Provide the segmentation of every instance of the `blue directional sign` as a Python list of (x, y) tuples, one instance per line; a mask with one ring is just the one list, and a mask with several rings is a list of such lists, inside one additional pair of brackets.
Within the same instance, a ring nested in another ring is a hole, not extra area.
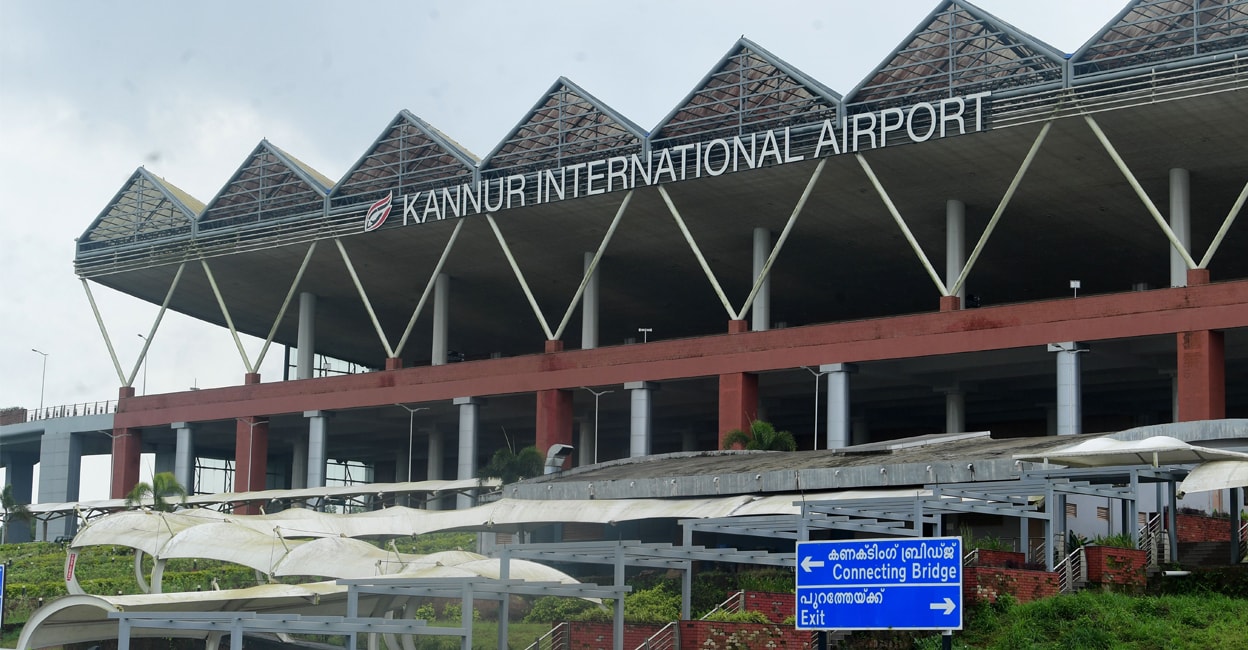
[(960, 537), (896, 538), (861, 540), (803, 542), (797, 543), (796, 592), (797, 629), (810, 630), (962, 630), (962, 546)]

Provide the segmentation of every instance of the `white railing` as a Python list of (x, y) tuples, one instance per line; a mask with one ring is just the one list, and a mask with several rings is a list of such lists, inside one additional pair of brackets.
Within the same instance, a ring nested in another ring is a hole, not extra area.
[(1161, 566), (1165, 560), (1165, 551), (1168, 544), (1167, 535), (1163, 528), (1163, 519), (1161, 513), (1154, 513), (1138, 531), (1138, 548), (1146, 553), (1147, 561), (1149, 566)]
[[(1026, 554), (1025, 562), (1032, 564), (1038, 564), (1047, 566), (1049, 562), (1048, 556), (1049, 550), (1048, 540), (1043, 537), (1030, 539)], [(1060, 535), (1055, 537), (1060, 540)]]
[(1248, 558), (1248, 520), (1241, 520), (1238, 539), (1240, 552), (1239, 555), (1240, 561), (1243, 562)]
[(699, 620), (705, 620), (714, 614), (720, 612), (731, 614), (744, 611), (745, 607), (745, 591), (741, 590), (731, 594), (722, 602), (703, 615)]
[(1058, 574), (1059, 593), (1072, 593), (1087, 580), (1086, 564), (1083, 547), (1078, 547), (1054, 567), (1054, 571)]
[(526, 650), (566, 650), (570, 645), (570, 641), (568, 632), (569, 624), (566, 622), (561, 622), (555, 626), (548, 632), (533, 642)]
[(647, 638), (641, 645), (637, 646), (636, 650), (676, 650), (678, 647), (678, 622), (673, 621), (666, 625), (654, 634)]
[(117, 412), (117, 400), (102, 400), (102, 401), (44, 407), (39, 409), (27, 409), (26, 418), (27, 422), (57, 418), (91, 415), (100, 415)]

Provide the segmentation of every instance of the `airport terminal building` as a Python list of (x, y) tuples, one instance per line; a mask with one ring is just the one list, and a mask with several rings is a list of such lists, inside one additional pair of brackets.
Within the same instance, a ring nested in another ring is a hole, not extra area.
[[(233, 515), (194, 509), (160, 515), (163, 527), (138, 540), (143, 511), (101, 517), (70, 542), (65, 580), (72, 595), (35, 612), (19, 645), (32, 648), (119, 636), (118, 622), (176, 608), (192, 614), (150, 634), (190, 630), (195, 616), (224, 615), (239, 626), (257, 612), (365, 617), (346, 602), (376, 587), (370, 540), (444, 530), (483, 531), (480, 551), (557, 562), (603, 552), (592, 544), (615, 539), (615, 586), (567, 586), (569, 595), (623, 595), (625, 540), (685, 543), (639, 549), (685, 565), (737, 555), (727, 544), (752, 535), (749, 561), (794, 567), (793, 540), (868, 535), (939, 536), (969, 522), (1002, 531), (1017, 518), (1017, 547), (1053, 569), (1068, 530), (1120, 531), (1149, 548), (1154, 562), (1176, 561), (1179, 484), (1213, 495), (1212, 508), (1235, 513), (1247, 470), (1248, 407), (1248, 230), (1238, 218), (1248, 195), (1248, 0), (1134, 0), (1074, 53), (1064, 53), (967, 2), (948, 0), (934, 9), (857, 87), (838, 93), (745, 37), (735, 43), (653, 129), (642, 128), (569, 79), (557, 79), (493, 150), (479, 157), (410, 111), (400, 110), (339, 180), (327, 178), (268, 140), (260, 142), (215, 196), (200, 201), (145, 167), (135, 170), (76, 242), (75, 270), (107, 341), (93, 293), (102, 285), (160, 306), (145, 351), (168, 309), (213, 323), (236, 343), (241, 379), (236, 386), (137, 396), (133, 386), (142, 360), (113, 359), (121, 388), (115, 413), (39, 413), (0, 427), (7, 476), (20, 500), (40, 464), (40, 501), (76, 501), (81, 455), (111, 453), (113, 498), (136, 485), (144, 452), (196, 492), (196, 467), (209, 458), (229, 468), (228, 494), (192, 496), (195, 505), (234, 505)], [(259, 586), (255, 597), (212, 591), (162, 600), (156, 569), (144, 596), (88, 596), (73, 582), (75, 550), (95, 544), (125, 544), (154, 557), (230, 557), (268, 576), (307, 575), (287, 540), (301, 537), (302, 562), (336, 552), (339, 583)], [(269, 502), (319, 496), (334, 463), (362, 468), (364, 485), (341, 494), (378, 496), (387, 511), (339, 518), (296, 508), (249, 518)], [(499, 448), (572, 449), (550, 475), (502, 486), (478, 508), (480, 470)], [(723, 452), (725, 435), (761, 419), (794, 434), (800, 453)], [(405, 605), (375, 604), (372, 632), (417, 635)], [(74, 534), (80, 503), (45, 507), (56, 527), (44, 536)], [(1236, 462), (1240, 478), (1197, 474), (1196, 462)], [(264, 356), (285, 352), (284, 377), (259, 376)], [(1231, 518), (1228, 540), (1248, 538), (1248, 529)], [(623, 604), (619, 604), (613, 647), (622, 647)], [(244, 345), (240, 333), (264, 340), (260, 350)], [(494, 595), (510, 593), (505, 568)], [(352, 372), (325, 372), (327, 358)]]
[[(229, 460), (234, 491), (321, 486), (330, 460), (361, 464), (375, 483), (471, 478), (504, 445), (574, 446), (567, 468), (654, 454), (719, 449), (725, 433), (761, 418), (795, 434), (801, 450), (827, 450), (929, 434), (983, 431), (1005, 438), (1105, 432), (1158, 423), (1248, 417), (1248, 230), (1236, 218), (1248, 196), (1248, 5), (1240, 0), (1138, 0), (1069, 55), (964, 1), (941, 2), (858, 86), (838, 93), (748, 39), (737, 40), (657, 126), (642, 128), (569, 79), (557, 79), (494, 149), (479, 157), (415, 114), (399, 110), (341, 179), (328, 179), (270, 141), (260, 142), (215, 196), (197, 200), (145, 167), (133, 172), (78, 240), (74, 266), (89, 296), (103, 286), (220, 326), (222, 338), (248, 334), (266, 341), (259, 351), (238, 343), (239, 385), (136, 397), (131, 361), (115, 359), (121, 390), (110, 437), (60, 436), (55, 453), (70, 460), (45, 479), (77, 487), (77, 455), (112, 453), (112, 496), (121, 497), (139, 480), (139, 454), (150, 453), (192, 488), (197, 457)], [(287, 349), (289, 377), (260, 377), (261, 357)], [(13, 445), (5, 462), (18, 477), (40, 457)], [(361, 372), (324, 376), (321, 357), (349, 362)]]

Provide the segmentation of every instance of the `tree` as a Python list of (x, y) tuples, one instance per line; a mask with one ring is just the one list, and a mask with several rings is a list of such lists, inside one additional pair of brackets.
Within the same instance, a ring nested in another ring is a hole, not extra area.
[(749, 434), (739, 429), (734, 429), (726, 433), (723, 440), (723, 449), (732, 449), (735, 445), (740, 445), (747, 450), (782, 451), (796, 451), (796, 442), (794, 437), (789, 431), (776, 431), (773, 425), (765, 421), (755, 420), (751, 422)]
[(151, 498), (151, 509), (158, 511), (168, 512), (173, 510), (175, 504), (170, 503), (166, 498), (176, 495), (181, 497), (181, 502), (185, 503), (187, 492), (171, 472), (161, 472), (154, 475), (151, 484), (140, 482), (125, 496), (125, 503), (129, 506), (141, 506), (145, 498)]
[(488, 478), (498, 478), (505, 484), (541, 475), (543, 470), (544, 458), (535, 446), (528, 446), (515, 453), (510, 447), (499, 448), (482, 471), (482, 476)]
[(0, 492), (0, 505), (3, 509), (3, 529), (0, 533), (0, 544), (7, 543), (7, 536), (11, 523), (18, 521), (27, 522), (33, 528), (35, 518), (29, 509), (28, 505), (18, 503), (12, 492), (12, 485), (8, 484)]

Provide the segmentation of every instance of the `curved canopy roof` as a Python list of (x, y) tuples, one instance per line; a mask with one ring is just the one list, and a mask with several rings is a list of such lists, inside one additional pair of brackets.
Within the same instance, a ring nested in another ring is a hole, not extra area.
[(1138, 440), (1120, 440), (1107, 437), (1100, 437), (1039, 454), (1021, 454), (1014, 457), (1023, 460), (1038, 460), (1070, 466), (1093, 467), (1135, 465), (1161, 465), (1184, 464), (1216, 460), (1248, 460), (1248, 454), (1208, 447), (1196, 446), (1168, 436), (1155, 436)]
[(1180, 485), (1178, 490), (1178, 494), (1213, 491), (1248, 486), (1248, 460), (1218, 460), (1201, 464), (1192, 470)]
[[(769, 514), (796, 514), (801, 510), (794, 503), (804, 496), (784, 494), (764, 497), (748, 495), (714, 498), (680, 499), (540, 500), (506, 499), (464, 510), (434, 511), (397, 507), (354, 514), (321, 513), (305, 509), (292, 509), (268, 515), (226, 515), (213, 511), (194, 509), (175, 512), (129, 511), (102, 517), (85, 526), (72, 541), (71, 548), (99, 545), (120, 545), (140, 550), (157, 558), (184, 557), (215, 557), (266, 570), (277, 565), (270, 559), (288, 553), (293, 540), (316, 538), (389, 538), (450, 530), (517, 531), (531, 526), (552, 523), (612, 523), (658, 518), (701, 518)], [(844, 491), (803, 495), (808, 499), (864, 498), (880, 492)], [(236, 549), (214, 550), (222, 539), (230, 539), (232, 545), (257, 549), (242, 552)], [(887, 491), (889, 496), (918, 494), (912, 489)], [(258, 559), (240, 561), (231, 558), (237, 554)]]

